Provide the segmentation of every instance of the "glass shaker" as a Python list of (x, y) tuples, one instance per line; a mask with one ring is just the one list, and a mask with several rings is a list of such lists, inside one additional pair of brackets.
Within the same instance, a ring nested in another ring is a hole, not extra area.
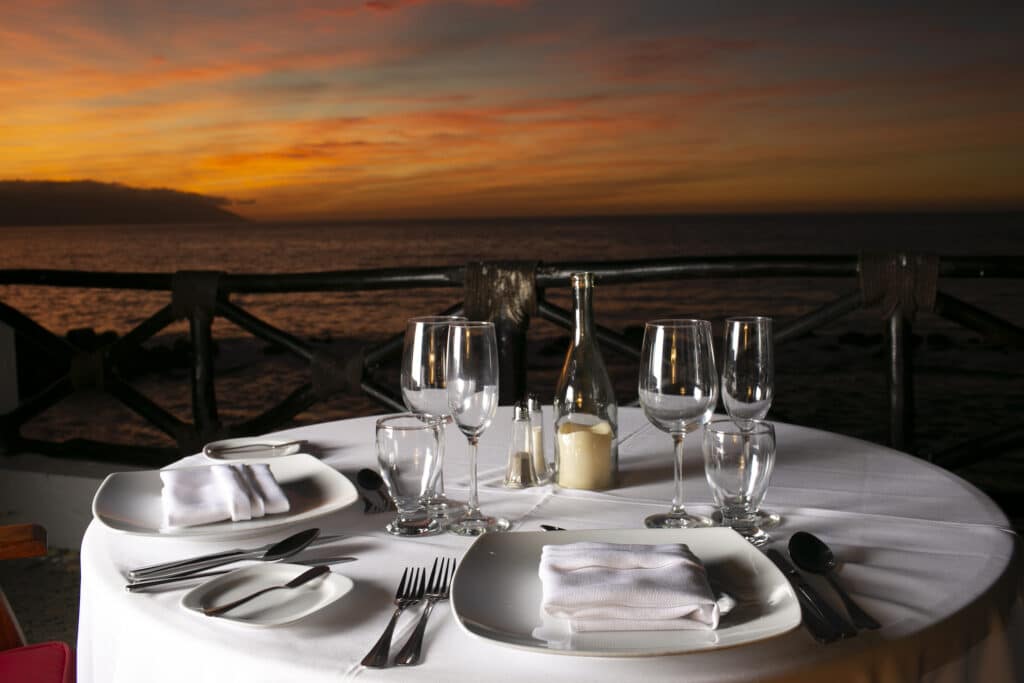
[(527, 406), (530, 415), (532, 438), (532, 452), (534, 467), (538, 482), (542, 484), (548, 483), (551, 478), (551, 469), (548, 464), (546, 452), (546, 433), (541, 402), (536, 394), (529, 394), (527, 398)]
[(572, 338), (556, 388), (553, 404), (555, 419), (555, 481), (560, 487), (581, 489), (600, 490), (615, 487), (618, 474), (617, 427), (617, 404), (613, 387), (597, 342), (592, 306), (593, 274), (577, 273), (571, 276), (574, 324)]
[(511, 440), (508, 453), (506, 472), (503, 484), (508, 488), (524, 488), (533, 486), (537, 484), (537, 477), (534, 465), (533, 450), (533, 435), (529, 410), (526, 404), (520, 402), (515, 404)]

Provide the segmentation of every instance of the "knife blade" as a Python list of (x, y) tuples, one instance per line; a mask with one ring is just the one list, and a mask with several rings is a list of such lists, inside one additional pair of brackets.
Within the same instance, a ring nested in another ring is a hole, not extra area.
[(829, 643), (856, 635), (856, 629), (825, 602), (796, 569), (780, 552), (774, 549), (768, 549), (765, 554), (782, 572), (793, 588), (800, 603), (804, 625), (815, 639), (823, 643)]

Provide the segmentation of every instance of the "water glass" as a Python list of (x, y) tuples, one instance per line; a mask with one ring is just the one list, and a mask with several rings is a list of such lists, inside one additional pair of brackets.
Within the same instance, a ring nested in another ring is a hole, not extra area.
[(705, 425), (702, 445), (705, 465), (705, 474), (721, 516), (721, 525), (733, 528), (755, 545), (762, 545), (769, 540), (769, 535), (760, 527), (758, 511), (767, 489), (774, 464), (776, 447), (775, 431), (771, 424), (760, 420), (746, 420), (742, 426), (732, 419), (720, 418), (711, 421)]
[(439, 444), (440, 420), (426, 420), (412, 413), (381, 417), (376, 423), (376, 441), (378, 464), (389, 494), (396, 506), (398, 516), (384, 528), (390, 533), (399, 536), (418, 536), (439, 533), (443, 528), (439, 521), (429, 515), (421, 500), (423, 495), (429, 491), (440, 467)]

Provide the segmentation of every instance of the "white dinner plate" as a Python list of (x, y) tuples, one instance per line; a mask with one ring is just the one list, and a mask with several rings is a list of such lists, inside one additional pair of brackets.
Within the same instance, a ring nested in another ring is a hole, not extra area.
[(203, 454), (210, 459), (221, 460), (249, 460), (283, 456), (298, 453), (303, 444), (296, 440), (259, 437), (228, 439), (212, 442), (203, 446)]
[[(795, 594), (784, 576), (765, 556), (733, 530), (726, 528), (702, 528), (694, 529), (629, 529), (485, 534), (477, 539), (460, 563), (452, 583), (451, 606), (459, 625), (472, 635), (509, 646), (559, 654), (616, 657), (680, 654), (741, 645), (785, 633), (801, 624), (801, 612)], [(567, 626), (557, 640), (540, 639), (542, 585), (538, 573), (542, 546), (581, 541), (640, 544), (685, 543), (705, 563), (712, 586), (734, 598), (738, 605), (721, 619), (717, 630), (629, 631), (576, 633), (569, 634)]]
[(238, 522), (229, 520), (203, 525), (162, 530), (161, 481), (158, 470), (119, 472), (108, 475), (95, 494), (92, 507), (94, 517), (106, 526), (116, 531), (134, 534), (171, 537), (222, 538), (256, 535), (274, 528), (310, 520), (340, 510), (358, 500), (358, 493), (353, 485), (344, 475), (311, 455), (301, 453), (265, 461), (290, 502), (289, 512)]
[(195, 587), (183, 596), (180, 603), (183, 607), (208, 619), (223, 619), (250, 626), (267, 627), (291, 623), (325, 607), (348, 593), (354, 585), (349, 577), (331, 572), (319, 579), (293, 589), (271, 591), (217, 617), (208, 617), (202, 613), (202, 608), (224, 604), (265, 588), (284, 584), (311, 568), (307, 565), (283, 563), (265, 563), (233, 571)]

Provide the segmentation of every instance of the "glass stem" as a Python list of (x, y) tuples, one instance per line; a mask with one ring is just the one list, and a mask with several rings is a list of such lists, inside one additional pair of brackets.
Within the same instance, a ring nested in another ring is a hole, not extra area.
[(479, 508), (477, 476), (477, 461), (478, 437), (472, 436), (468, 437), (469, 447), (470, 475), (470, 488), (468, 506), (470, 514), (478, 512)]
[(443, 473), (446, 433), (446, 423), (443, 421), (438, 431), (438, 459), (440, 462), (435, 484), (432, 488), (434, 498), (443, 499), (445, 491)]
[(674, 445), (674, 494), (672, 502), (672, 513), (685, 513), (685, 509), (683, 503), (683, 474), (682, 469), (685, 432), (672, 434)]

